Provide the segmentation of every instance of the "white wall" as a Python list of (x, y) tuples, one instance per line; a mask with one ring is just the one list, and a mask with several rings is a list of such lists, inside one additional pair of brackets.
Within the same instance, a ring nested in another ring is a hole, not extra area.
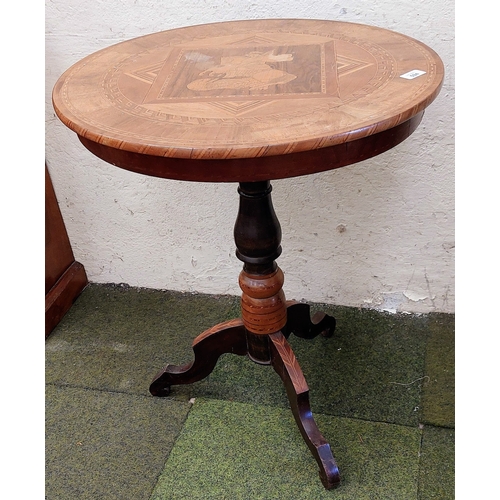
[(53, 112), (50, 93), (58, 77), (71, 65), (96, 50), (136, 36), (182, 26), (227, 20), (261, 18), (320, 18), (365, 23), (391, 29), (419, 39), (438, 52), (444, 62), (446, 74), (442, 92), (429, 107), (419, 128), (410, 138), (392, 150), (370, 160), (329, 172), (273, 182), (273, 202), (283, 230), (283, 253), (278, 262), (284, 273), (286, 298), (395, 311), (420, 312), (454, 312), (454, 2), (450, 0), (354, 0), (350, 1), (256, 0), (176, 0), (162, 1), (46, 0), (46, 159), (76, 257), (85, 267), (91, 282), (112, 282), (152, 288), (240, 295), (237, 279), (242, 263), (235, 258), (232, 232), (238, 204), (237, 184), (202, 184), (151, 178), (116, 168), (94, 157), (81, 145), (75, 134), (62, 125)]

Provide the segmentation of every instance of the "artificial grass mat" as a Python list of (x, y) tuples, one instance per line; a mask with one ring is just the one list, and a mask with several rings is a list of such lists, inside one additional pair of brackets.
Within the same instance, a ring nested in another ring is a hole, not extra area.
[[(431, 426), (454, 426), (453, 408), (454, 404), (453, 355), (454, 316), (437, 314), (421, 315), (397, 315), (362, 309), (314, 304), (312, 310), (323, 310), (338, 319), (334, 337), (306, 340), (291, 336), (289, 340), (309, 385), (311, 406), (320, 430), (330, 443), (342, 473), (342, 487), (325, 492), (317, 474), (317, 466), (295, 425), (282, 382), (271, 367), (258, 365), (243, 356), (222, 355), (210, 377), (188, 386), (173, 386), (169, 398), (152, 398), (147, 389), (155, 373), (167, 363), (184, 364), (192, 360), (192, 340), (205, 329), (239, 315), (239, 298), (132, 288), (127, 286), (90, 284), (46, 341), (46, 471), (48, 500), (100, 499), (147, 500), (166, 461), (166, 467), (151, 498), (308, 499), (335, 498), (419, 500), (453, 499), (453, 431)], [(417, 481), (418, 445), (421, 436), (421, 472)], [(196, 402), (191, 410), (188, 401), (195, 396)]]
[(422, 410), (421, 421), (432, 425), (453, 428), (455, 424), (455, 358), (454, 354), (455, 348), (455, 319), (454, 315), (438, 314), (430, 314), (429, 319), (428, 337), (425, 360), (425, 373), (428, 379), (423, 385), (422, 396)]
[[(424, 380), (427, 317), (408, 315), (396, 315), (352, 308), (316, 304), (313, 310), (321, 310), (334, 316), (338, 323), (332, 338), (317, 337), (311, 340), (301, 339), (291, 334), (289, 340), (309, 386), (312, 410), (320, 413), (407, 425), (418, 425), (419, 421), (421, 388)], [(272, 369), (253, 364), (246, 359), (228, 355), (222, 358), (205, 384), (190, 392), (191, 396), (207, 396), (215, 398), (288, 407), (288, 403), (279, 379)], [(182, 393), (183, 389), (176, 387), (171, 391), (173, 396)]]
[[(211, 296), (141, 289), (111, 285), (91, 285), (86, 289), (48, 340), (46, 346), (46, 382), (51, 383), (146, 395), (153, 376), (166, 364), (184, 364), (192, 360), (192, 340), (201, 332), (217, 323), (239, 316), (239, 297)], [(321, 413), (408, 425), (418, 425), (419, 419), (421, 386), (424, 379), (427, 317), (412, 315), (397, 315), (353, 308), (315, 305), (315, 309), (321, 309), (337, 318), (337, 328), (332, 338), (301, 339), (292, 335), (289, 340), (309, 385), (312, 409)], [(247, 359), (228, 354), (221, 357), (211, 375), (204, 380), (187, 386), (175, 386), (170, 396), (182, 402), (200, 396), (260, 404), (289, 406), (280, 380), (271, 368), (254, 364)]]
[(46, 390), (46, 438), (45, 442), (46, 478), (45, 496), (46, 500), (147, 500), (176, 438), (180, 431), (190, 407), (189, 403), (174, 402), (164, 399), (57, 386), (47, 385)]
[[(144, 289), (118, 285), (102, 285), (90, 284), (83, 292), (46, 342), (46, 383), (125, 392), (132, 394), (148, 395), (149, 384), (155, 375), (167, 362), (183, 364), (189, 360), (192, 353), (192, 340), (201, 332), (217, 323), (233, 318), (238, 314), (236, 297), (210, 296)], [(192, 396), (185, 394), (184, 402)]]
[(342, 485), (334, 490), (326, 491), (319, 478), (317, 464), (299, 433), (290, 410), (282, 408), (201, 398), (197, 399), (172, 450), (150, 500), (198, 499), (241, 500), (253, 499), (278, 500), (319, 500), (323, 499), (354, 500), (374, 499), (397, 500), (417, 499), (419, 454), (421, 435), (420, 429), (316, 414), (315, 419), (322, 433), (330, 443), (341, 472)]
[(421, 448), (420, 470), (419, 477), (419, 493), (418, 500), (451, 500), (455, 498), (455, 433), (454, 429), (425, 426), (423, 430), (423, 436)]

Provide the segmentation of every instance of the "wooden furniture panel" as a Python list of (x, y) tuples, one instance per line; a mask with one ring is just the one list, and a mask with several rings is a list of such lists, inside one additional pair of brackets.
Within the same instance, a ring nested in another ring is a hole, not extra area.
[(88, 282), (84, 266), (75, 260), (66, 229), (47, 167), (45, 165), (45, 337), (49, 336), (52, 331), (69, 309)]

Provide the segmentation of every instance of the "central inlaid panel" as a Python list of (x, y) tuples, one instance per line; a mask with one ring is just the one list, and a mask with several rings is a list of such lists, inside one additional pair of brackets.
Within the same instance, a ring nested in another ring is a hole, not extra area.
[[(284, 99), (326, 99), (338, 105), (363, 96), (381, 86), (386, 80), (392, 64), (390, 56), (375, 46), (362, 47), (352, 41), (307, 35), (264, 33), (254, 36), (209, 37), (202, 42), (160, 45), (124, 61), (105, 79), (104, 88), (113, 103), (125, 111), (159, 120), (171, 118), (170, 113), (191, 117), (195, 116), (217, 118), (258, 116), (260, 107), (275, 106), (281, 113), (290, 112), (289, 104), (275, 102)], [(354, 85), (352, 78), (345, 77), (359, 72)]]

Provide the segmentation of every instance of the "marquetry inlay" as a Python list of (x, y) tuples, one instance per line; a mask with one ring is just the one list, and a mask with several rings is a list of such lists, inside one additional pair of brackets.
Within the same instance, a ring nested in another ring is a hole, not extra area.
[[(412, 39), (391, 31), (357, 24), (310, 20), (259, 20), (202, 25), (157, 33), (114, 45), (89, 56), (73, 66), (61, 77), (54, 91), (54, 105), (59, 116), (68, 126), (87, 139), (129, 151), (177, 158), (238, 158), (273, 155), (326, 147), (391, 127), (411, 117), (436, 96), (441, 83), (443, 70), (441, 62), (431, 49)], [(424, 72), (418, 78), (406, 79), (399, 76), (414, 69)]]

